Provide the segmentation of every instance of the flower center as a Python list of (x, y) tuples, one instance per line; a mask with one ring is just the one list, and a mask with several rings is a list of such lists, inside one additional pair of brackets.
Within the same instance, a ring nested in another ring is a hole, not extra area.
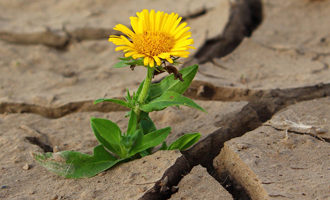
[(173, 47), (175, 43), (175, 41), (173, 37), (167, 33), (161, 32), (155, 32), (147, 31), (142, 34), (138, 34), (133, 40), (134, 45), (138, 53), (143, 54), (150, 56), (156, 56), (160, 54), (161, 53), (170, 52), (170, 51)]

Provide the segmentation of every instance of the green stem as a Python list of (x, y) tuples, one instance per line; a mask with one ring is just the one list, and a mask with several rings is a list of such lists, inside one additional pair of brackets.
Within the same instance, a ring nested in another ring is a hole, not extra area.
[(134, 110), (137, 115), (137, 118), (139, 122), (140, 117), (140, 113), (141, 111), (139, 106), (144, 104), (145, 101), (147, 97), (149, 90), (152, 78), (153, 78), (153, 75), (154, 69), (148, 66), (147, 69), (148, 69), (146, 78), (145, 78), (143, 86), (140, 94), (139, 95), (138, 100), (138, 104), (135, 108), (135, 110)]

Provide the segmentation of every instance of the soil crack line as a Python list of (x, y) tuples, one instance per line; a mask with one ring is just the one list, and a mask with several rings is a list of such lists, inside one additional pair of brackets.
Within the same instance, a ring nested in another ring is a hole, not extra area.
[[(265, 91), (261, 97), (256, 99), (252, 98), (249, 104), (243, 107), (243, 108), (240, 112), (229, 115), (220, 122), (216, 122), (222, 128), (215, 131), (192, 148), (186, 152), (188, 155), (195, 156), (199, 156), (203, 158), (206, 152), (214, 152), (212, 145), (217, 145), (235, 137), (240, 136), (246, 132), (250, 131), (257, 128), (272, 117), (275, 113), (289, 105), (302, 101), (310, 100), (330, 96), (330, 83), (325, 85), (319, 85), (307, 87), (287, 89), (282, 90), (278, 89)], [(202, 152), (198, 153), (198, 149), (202, 150)], [(216, 156), (218, 152), (214, 155)]]
[[(280, 110), (290, 105), (303, 101), (330, 96), (330, 84), (325, 85), (321, 84), (320, 85), (298, 88), (285, 89), (281, 90), (279, 89), (264, 91), (260, 98), (253, 99), (237, 113), (228, 114), (224, 119), (219, 122), (216, 122), (221, 128), (215, 131), (199, 142), (189, 150), (182, 152), (192, 166), (200, 164), (208, 169), (208, 172), (212, 175), (216, 174), (213, 164), (213, 160), (219, 153), (225, 142), (233, 138), (242, 136), (247, 132), (251, 131), (261, 126)], [(229, 184), (242, 189), (236, 190), (227, 189), (234, 196), (238, 197), (243, 190), (241, 186), (235, 184), (235, 181), (228, 178)], [(226, 187), (227, 180), (214, 176), (220, 183), (224, 181)]]
[[(312, 94), (314, 99), (315, 98), (327, 97), (330, 89), (330, 84), (318, 84), (314, 86), (310, 86), (298, 88), (288, 89), (258, 90), (247, 89), (228, 87), (217, 87), (210, 83), (202, 81), (193, 81), (190, 88), (188, 89), (184, 95), (190, 98), (200, 100), (227, 101), (247, 101), (252, 102), (264, 99), (273, 99), (277, 101), (284, 101), (283, 98), (287, 98), (287, 101), (295, 102), (295, 99), (291, 98), (290, 93), (291, 92), (297, 93), (297, 97), (301, 101), (310, 99)], [(3, 102), (0, 103), (0, 114), (9, 113), (31, 113), (38, 114), (47, 118), (59, 118), (72, 113), (81, 112), (108, 112), (127, 111), (127, 108), (110, 102), (101, 103), (94, 105), (92, 100), (88, 100), (86, 101), (72, 102), (56, 107), (48, 107), (40, 105), (30, 104), (25, 103)], [(123, 99), (122, 97), (117, 99)]]
[[(270, 121), (262, 125), (267, 126), (269, 126), (279, 131), (286, 131), (286, 134), (289, 133), (288, 132), (302, 135), (306, 134), (316, 138), (321, 141), (330, 143), (330, 140), (326, 138), (322, 138), (321, 134), (324, 134), (328, 132), (328, 130), (321, 127), (314, 126), (300, 123), (292, 122), (294, 121), (285, 120), (283, 124), (273, 123)], [(287, 139), (288, 135), (286, 135)]]
[(45, 31), (41, 32), (27, 33), (17, 33), (5, 31), (0, 31), (0, 39), (7, 42), (16, 44), (25, 45), (36, 45), (40, 44), (43, 45), (60, 50), (65, 50), (72, 42), (77, 41), (79, 42), (85, 40), (98, 40), (107, 38), (110, 35), (121, 35), (118, 31), (112, 29), (87, 27), (75, 29), (76, 30), (69, 31), (64, 27), (60, 30), (52, 30), (47, 27)]
[(160, 195), (162, 199), (167, 199), (178, 190), (176, 187), (183, 177), (195, 166), (199, 164), (207, 168), (209, 174), (214, 178), (232, 195), (234, 199), (244, 199), (248, 200), (250, 199), (242, 186), (238, 184), (228, 174), (224, 177), (219, 177), (213, 166), (213, 160), (219, 153), (225, 142), (233, 138), (242, 136), (247, 132), (251, 131), (263, 125), (263, 123), (272, 118), (272, 116), (282, 109), (297, 102), (315, 99), (330, 96), (330, 84), (318, 84), (318, 85), (299, 88), (267, 90), (259, 92), (258, 95), (249, 96), (249, 103), (245, 106), (239, 112), (228, 114), (224, 119), (219, 122), (215, 122), (220, 128), (199, 142), (189, 150), (182, 152), (186, 167), (179, 170), (175, 176), (177, 178), (174, 184), (167, 184), (167, 189), (165, 194), (160, 191), (161, 185), (155, 186), (155, 190), (147, 195), (155, 195), (140, 199), (157, 199), (158, 195)]
[(38, 114), (44, 117), (49, 118), (59, 118), (71, 113), (80, 112), (91, 112), (95, 111), (102, 112), (107, 112), (126, 111), (128, 108), (112, 103), (101, 103), (94, 105), (92, 101), (82, 101), (78, 102), (71, 102), (58, 107), (49, 107), (31, 104), (21, 103), (14, 103), (6, 102), (0, 103), (0, 114), (7, 113), (31, 113)]
[[(65, 50), (71, 43), (75, 42), (79, 42), (87, 40), (96, 40), (107, 39), (111, 35), (121, 35), (122, 33), (111, 28), (102, 28), (86, 27), (78, 28), (73, 30), (69, 30), (63, 25), (62, 29), (52, 29), (46, 26), (45, 31), (38, 32), (24, 33), (18, 33), (7, 31), (0, 31), (0, 40), (2, 40), (11, 43), (23, 45), (43, 45), (60, 50)], [(207, 13), (208, 10), (205, 8), (197, 11), (189, 14), (183, 17), (183, 21), (185, 20), (197, 18)]]
[(241, 42), (245, 37), (250, 37), (252, 33), (261, 23), (263, 18), (262, 11), (263, 11), (262, 2), (259, 0), (236, 0), (231, 2), (231, 8), (229, 20), (221, 36), (205, 41), (204, 45), (199, 49), (195, 55), (199, 63), (204, 63), (208, 61), (212, 61), (214, 57), (215, 58), (219, 58), (227, 55), (233, 51)]
[(203, 8), (195, 12), (191, 13), (186, 16), (185, 16), (181, 19), (184, 21), (191, 19), (194, 19), (202, 16), (206, 14), (209, 10), (204, 7)]

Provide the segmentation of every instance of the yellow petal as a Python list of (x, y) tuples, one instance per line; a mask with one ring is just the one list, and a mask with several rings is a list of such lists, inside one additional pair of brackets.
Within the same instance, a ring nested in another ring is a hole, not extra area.
[(176, 48), (187, 46), (193, 44), (194, 40), (193, 42), (193, 39), (188, 39), (183, 41), (182, 41), (178, 43), (173, 47)]
[(185, 46), (183, 47), (173, 48), (171, 51), (171, 55), (172, 53), (172, 52), (181, 51), (185, 51), (189, 49), (189, 46)]
[(131, 25), (134, 32), (138, 34), (142, 33), (142, 29), (139, 28), (138, 19), (137, 17), (130, 17)]
[(173, 25), (170, 31), (171, 35), (172, 34), (180, 22), (181, 22), (182, 18), (183, 17), (179, 17), (178, 20), (177, 18)]
[(178, 26), (173, 33), (173, 35), (175, 35), (184, 28), (187, 24), (187, 22), (184, 22)]
[(149, 18), (150, 18), (150, 29), (151, 31), (155, 31), (155, 10), (151, 10)]
[(134, 46), (125, 36), (121, 35), (120, 37), (111, 37), (110, 36), (109, 41), (114, 43), (116, 45), (126, 45), (133, 48)]
[(116, 51), (118, 51), (125, 50), (123, 51), (128, 50), (135, 50), (133, 48), (126, 46), (118, 46), (120, 47), (116, 47), (115, 50)]
[(137, 53), (138, 52), (129, 52), (125, 54), (125, 57), (130, 57)]
[(167, 22), (169, 16), (166, 12), (163, 17), (160, 25), (160, 29), (158, 30), (163, 31), (164, 31), (165, 25)]
[(195, 43), (191, 37), (190, 27), (188, 27), (186, 22), (181, 23), (182, 17), (175, 13), (168, 14), (163, 12), (145, 9), (140, 12), (137, 12), (135, 17), (130, 17), (131, 29), (121, 24), (116, 25), (114, 29), (122, 32), (124, 35), (119, 36), (111, 35), (108, 40), (118, 46), (115, 50), (124, 52), (126, 57), (132, 56), (134, 59), (143, 58), (143, 62), (145, 66), (153, 67), (156, 65), (161, 65), (164, 59), (168, 62), (173, 63), (172, 57), (187, 57), (189, 54), (188, 50), (195, 47), (189, 46)]
[(150, 30), (150, 24), (149, 11), (146, 9), (145, 8), (142, 12), (143, 19), (144, 23), (144, 29), (143, 29), (144, 31), (149, 30)]
[(113, 42), (115, 45), (127, 45), (125, 40), (124, 40), (120, 37), (110, 37), (109, 40), (109, 42)]
[(157, 66), (160, 66), (161, 64), (161, 60), (158, 58), (160, 57), (154, 56), (153, 57), (157, 64)]
[(154, 67), (154, 60), (151, 58), (149, 58), (149, 65), (150, 67)]
[(169, 57), (165, 59), (170, 63), (173, 63), (173, 60)]
[(177, 42), (181, 42), (179, 41), (185, 40), (191, 37), (191, 32), (186, 32), (182, 34), (176, 41)]
[(172, 54), (170, 55), (181, 57), (188, 57), (190, 53), (191, 52), (185, 51), (175, 51), (170, 53)]
[(175, 39), (181, 38), (180, 37), (180, 36), (189, 30), (190, 30), (190, 27), (186, 27), (182, 29), (182, 30), (175, 34)]
[(146, 57), (144, 56), (146, 55), (137, 53), (133, 55), (132, 54), (133, 59), (141, 58), (142, 57)]
[(172, 29), (170, 29), (176, 19), (176, 15), (175, 13), (171, 13), (168, 18), (167, 21), (164, 26), (164, 31), (168, 32)]
[(157, 56), (163, 59), (169, 58), (170, 57), (170, 53), (162, 53)]
[(147, 57), (145, 57), (144, 60), (144, 66), (148, 66), (149, 62), (149, 58)]
[(116, 30), (120, 31), (131, 38), (134, 36), (132, 35), (135, 35), (131, 30), (124, 25), (120, 24), (117, 24), (114, 28), (114, 30)]
[(160, 28), (161, 22), (164, 14), (163, 13), (163, 12), (158, 11), (156, 14), (156, 18), (155, 21), (156, 19), (155, 24), (155, 31), (158, 31)]

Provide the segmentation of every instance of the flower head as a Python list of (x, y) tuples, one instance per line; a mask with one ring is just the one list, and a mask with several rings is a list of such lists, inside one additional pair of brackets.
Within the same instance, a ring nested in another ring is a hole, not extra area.
[(132, 30), (121, 24), (116, 25), (113, 29), (120, 31), (126, 35), (127, 37), (120, 35), (121, 36), (111, 35), (108, 40), (116, 45), (120, 45), (116, 49), (116, 51), (121, 51), (125, 52), (125, 57), (131, 57), (134, 59), (143, 58), (144, 64), (146, 66), (154, 67), (155, 65), (160, 66), (163, 60), (173, 63), (173, 57), (188, 57), (189, 53), (188, 50), (192, 48), (193, 40), (189, 31), (190, 27), (187, 27), (187, 22), (180, 23), (183, 18), (174, 13), (168, 14), (163, 12), (151, 10), (150, 13), (146, 8), (141, 12), (137, 12), (137, 17), (130, 17)]

